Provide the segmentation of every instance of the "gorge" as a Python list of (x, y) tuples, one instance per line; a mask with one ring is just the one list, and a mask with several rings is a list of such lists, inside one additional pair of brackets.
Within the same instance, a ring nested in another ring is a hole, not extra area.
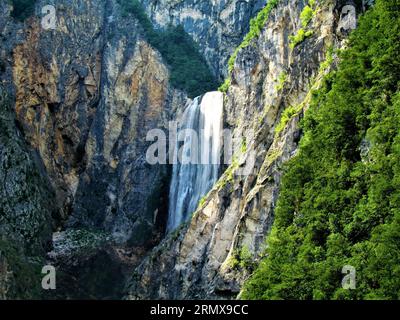
[[(32, 1), (9, 0), (0, 2), (0, 299), (400, 299), (399, 194), (399, 123), (399, 0), (320, 0), (40, 0)], [(164, 136), (173, 162), (149, 162), (147, 158), (152, 142), (146, 137), (153, 129), (168, 133), (170, 122), (176, 123), (177, 137)], [(353, 265), (357, 273), (357, 290), (346, 290), (341, 287), (342, 266)], [(48, 264), (56, 268), (57, 290), (43, 290), (41, 269)], [(54, 28), (43, 28), (43, 7), (54, 6)], [(224, 139), (224, 132), (230, 132), (230, 139)], [(224, 159), (232, 151), (230, 162)]]

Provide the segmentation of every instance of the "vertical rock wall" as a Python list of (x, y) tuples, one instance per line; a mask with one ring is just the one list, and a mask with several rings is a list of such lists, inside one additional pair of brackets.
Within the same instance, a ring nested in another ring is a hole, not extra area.
[[(272, 12), (260, 36), (252, 41), (249, 46), (239, 52), (231, 75), (232, 83), (225, 97), (226, 128), (233, 129), (237, 153), (236, 160), (224, 173), (199, 210), (195, 212), (190, 222), (184, 225), (154, 249), (136, 270), (128, 289), (128, 299), (149, 298), (177, 299), (206, 298), (234, 298), (239, 294), (241, 286), (252, 270), (252, 265), (264, 252), (265, 240), (272, 224), (282, 171), (282, 165), (296, 153), (301, 134), (298, 124), (308, 104), (312, 90), (318, 87), (323, 76), (333, 61), (328, 60), (328, 49), (341, 47), (343, 38), (342, 32), (338, 27), (343, 1), (316, 1), (315, 14), (306, 29), (312, 31), (312, 35), (293, 46), (290, 36), (297, 34), (302, 26), (300, 14), (309, 1), (297, 0), (282, 0)], [(254, 172), (249, 175), (238, 175), (239, 172), (254, 155)], [(294, 111), (282, 116), (286, 108)], [(253, 137), (247, 134), (248, 130), (254, 131)]]

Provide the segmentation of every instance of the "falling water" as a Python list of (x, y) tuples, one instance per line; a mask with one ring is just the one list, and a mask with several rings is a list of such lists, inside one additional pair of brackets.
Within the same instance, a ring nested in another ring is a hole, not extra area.
[(187, 220), (196, 209), (200, 200), (212, 187), (217, 180), (220, 160), (222, 137), (223, 94), (219, 92), (208, 92), (202, 98), (198, 97), (188, 106), (183, 115), (182, 122), (179, 128), (175, 146), (175, 153), (174, 157), (180, 159), (177, 163), (173, 165), (173, 171), (170, 189), (169, 206), (169, 213), (167, 229), (168, 232), (172, 231), (184, 221)]

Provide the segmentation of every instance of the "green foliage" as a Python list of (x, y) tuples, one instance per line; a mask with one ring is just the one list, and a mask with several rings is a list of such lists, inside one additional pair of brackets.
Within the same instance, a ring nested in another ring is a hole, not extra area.
[(242, 42), (235, 50), (233, 54), (230, 58), (228, 62), (228, 67), (229, 73), (233, 71), (234, 64), (237, 57), (239, 51), (244, 48), (248, 47), (253, 39), (259, 36), (269, 17), (270, 12), (276, 7), (280, 0), (269, 0), (265, 7), (257, 14), (257, 16), (250, 21), (250, 29), (244, 38)]
[(300, 19), (302, 27), (298, 31), (295, 35), (289, 37), (289, 41), (290, 41), (289, 45), (291, 49), (294, 49), (297, 45), (301, 43), (307, 38), (313, 35), (313, 31), (311, 30), (307, 30), (307, 28), (309, 24), (317, 11), (311, 8), (314, 7), (316, 1), (309, 1), (309, 5), (306, 5), (302, 11), (300, 15)]
[(306, 28), (312, 19), (314, 15), (314, 13), (313, 9), (309, 6), (305, 6), (300, 15), (300, 17), (301, 23), (303, 28)]
[(229, 78), (225, 79), (224, 83), (218, 88), (219, 91), (225, 93), (227, 92), (231, 84), (231, 80), (232, 79)]
[(234, 176), (236, 171), (239, 167), (239, 161), (237, 157), (238, 156), (233, 156), (232, 161), (232, 162), (221, 177), (217, 182), (216, 184), (217, 188), (221, 189), (225, 187), (228, 182), (233, 183), (234, 179)]
[(239, 263), (242, 269), (250, 270), (253, 269), (254, 265), (254, 261), (252, 253), (246, 245), (245, 245), (241, 248), (239, 256)]
[(17, 20), (22, 21), (23, 21), (34, 13), (34, 8), (36, 1), (37, 0), (11, 0), (11, 3), (13, 7), (13, 9), (11, 13), (11, 16)]
[(327, 54), (326, 59), (325, 61), (321, 63), (319, 72), (322, 73), (326, 71), (332, 64), (334, 59), (333, 56), (333, 50), (334, 49), (330, 48), (327, 50)]
[(242, 137), (241, 145), (241, 149), (240, 149), (242, 154), (246, 153), (247, 149), (247, 141), (245, 137), (243, 139)]
[(300, 28), (296, 34), (292, 36), (289, 37), (290, 43), (289, 45), (291, 49), (294, 49), (297, 45), (301, 43), (307, 38), (313, 35), (313, 31), (311, 30), (306, 30), (302, 28)]
[(205, 60), (199, 52), (198, 47), (189, 35), (184, 30), (182, 26), (169, 26), (165, 31), (155, 30), (150, 20), (146, 14), (142, 6), (138, 0), (118, 0), (124, 15), (134, 14), (139, 21), (143, 29), (148, 42), (159, 51), (167, 63), (170, 67), (171, 77), (171, 83), (175, 88), (186, 91), (191, 98), (201, 95), (205, 92), (215, 90), (218, 86), (215, 78), (212, 74)]
[(243, 272), (245, 270), (250, 271), (254, 270), (254, 265), (255, 265), (253, 256), (251, 252), (248, 247), (249, 246), (244, 245), (240, 250), (236, 249), (233, 252), (229, 259), (227, 265), (228, 263), (229, 268), (239, 270), (240, 268)]
[(285, 109), (282, 114), (279, 124), (277, 125), (275, 129), (275, 133), (278, 134), (284, 129), (287, 124), (301, 109), (302, 105), (299, 106), (301, 107), (297, 107), (291, 106)]
[(279, 91), (283, 90), (284, 86), (284, 84), (285, 84), (287, 80), (287, 76), (288, 76), (286, 72), (281, 72), (277, 80), (278, 83), (277, 84), (275, 87), (275, 91), (276, 89), (279, 93)]
[[(360, 19), (359, 26), (349, 38), (349, 48), (340, 53), (340, 63), (337, 71), (327, 76), (321, 89), (314, 94), (310, 108), (303, 122), (304, 136), (297, 156), (287, 164), (275, 213), (275, 222), (268, 240), (267, 258), (263, 259), (252, 277), (245, 285), (243, 299), (400, 299), (400, 94), (399, 90), (400, 76), (400, 38), (400, 17), (398, 0), (377, 0), (375, 6)], [(340, 286), (343, 276), (341, 272), (343, 265), (350, 265), (356, 268), (356, 290), (345, 290)]]
[(198, 207), (199, 210), (205, 203), (207, 198), (207, 195), (204, 196), (199, 200)]

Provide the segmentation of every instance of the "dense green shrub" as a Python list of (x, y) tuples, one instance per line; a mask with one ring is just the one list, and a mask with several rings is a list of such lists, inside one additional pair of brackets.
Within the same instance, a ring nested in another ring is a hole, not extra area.
[(289, 37), (290, 43), (289, 45), (291, 49), (294, 49), (297, 45), (301, 43), (307, 38), (313, 35), (313, 31), (307, 29), (308, 26), (314, 16), (317, 9), (313, 10), (314, 5), (315, 6), (316, 2), (315, 0), (313, 1), (309, 1), (309, 5), (306, 5), (303, 9), (300, 15), (300, 19), (302, 27), (302, 28), (299, 29), (295, 35)]
[(231, 84), (231, 79), (229, 78), (227, 78), (220, 86), (218, 89), (220, 91), (224, 93), (226, 93), (228, 90)]
[(309, 5), (305, 6), (301, 13), (300, 17), (301, 23), (303, 28), (307, 27), (310, 22), (312, 19), (314, 15), (314, 13), (313, 9), (309, 6), (307, 6)]
[(285, 84), (287, 80), (287, 76), (288, 76), (286, 72), (281, 72), (277, 80), (277, 85), (275, 86), (275, 90), (278, 91), (284, 90), (283, 89)]
[(11, 0), (11, 4), (13, 5), (13, 9), (11, 13), (11, 16), (16, 19), (20, 21), (24, 20), (33, 14), (36, 1), (37, 0)]
[[(399, 0), (377, 0), (375, 5), (360, 20), (358, 29), (350, 35), (349, 48), (340, 54), (341, 62), (337, 71), (327, 76), (321, 89), (314, 93), (310, 108), (302, 124), (304, 132), (299, 152), (286, 166), (276, 211), (273, 229), (268, 239), (267, 257), (261, 262), (257, 270), (245, 285), (243, 298), (254, 299), (400, 299), (400, 57), (400, 27)], [(346, 265), (352, 265), (356, 271), (356, 290), (346, 290), (341, 287), (342, 269)]]
[(302, 28), (300, 28), (296, 34), (292, 36), (289, 36), (290, 43), (290, 47), (291, 49), (295, 48), (298, 44), (302, 43), (305, 39), (313, 35), (313, 31), (311, 30), (306, 30)]
[(170, 67), (172, 85), (177, 88), (186, 91), (191, 98), (203, 94), (208, 91), (215, 90), (218, 86), (215, 78), (212, 74), (205, 60), (199, 52), (198, 47), (189, 35), (184, 30), (182, 26), (170, 26), (165, 30), (155, 30), (150, 20), (147, 16), (138, 0), (118, 0), (123, 11), (123, 15), (134, 14), (143, 28), (146, 37), (150, 44), (160, 52), (167, 63)]

